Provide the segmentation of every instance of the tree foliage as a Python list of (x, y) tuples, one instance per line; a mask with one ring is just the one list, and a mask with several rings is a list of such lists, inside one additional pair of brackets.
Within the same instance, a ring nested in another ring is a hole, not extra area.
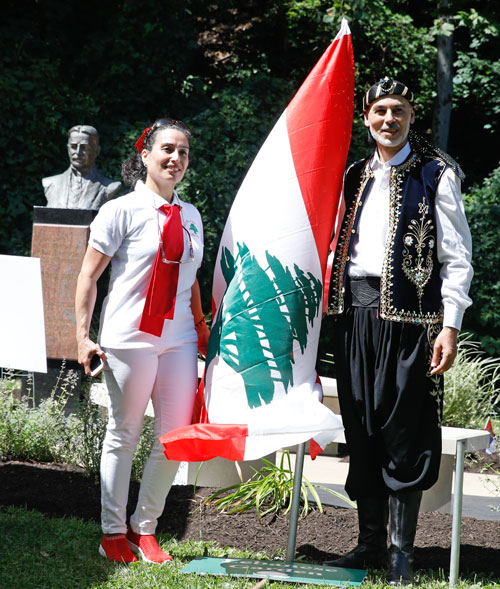
[(491, 355), (500, 356), (500, 230), (500, 165), (486, 178), (481, 186), (474, 187), (470, 193), (464, 195), (465, 206), (469, 224), (474, 238), (473, 249), (473, 259), (474, 273), (470, 295), (473, 301), (473, 306), (466, 312), (464, 325), (465, 329), (475, 334), (479, 338), (484, 349)]
[[(357, 113), (363, 89), (385, 74), (405, 80), (417, 94), (419, 130), (430, 133), (436, 93), (436, 34), (453, 32), (454, 58), (454, 91), (449, 150), (467, 172), (466, 190), (478, 185), (498, 166), (498, 151), (495, 147), (500, 81), (498, 60), (500, 8), (495, 0), (449, 0), (450, 21), (445, 29), (438, 23), (438, 0), (410, 3), (406, 0), (235, 0), (142, 0), (87, 0), (84, 9), (74, 3), (55, 0), (4, 0), (0, 28), (0, 88), (3, 100), (3, 123), (0, 129), (0, 147), (4, 164), (0, 170), (0, 253), (30, 255), (32, 206), (46, 204), (40, 179), (63, 171), (67, 166), (66, 131), (75, 124), (93, 124), (100, 132), (102, 149), (97, 165), (107, 176), (118, 180), (121, 162), (132, 153), (134, 142), (145, 126), (160, 116), (168, 115), (185, 120), (195, 132), (190, 166), (181, 191), (200, 208), (206, 229), (206, 255), (201, 277), (205, 308), (209, 308), (211, 275), (219, 240), (230, 205), (252, 159), (286, 105), (337, 31), (342, 17), (347, 17), (352, 33), (357, 75)], [(366, 156), (366, 133), (360, 117), (355, 117), (349, 161)], [(477, 252), (489, 248), (483, 232), (474, 235)], [(481, 272), (481, 260), (476, 259), (476, 273)]]

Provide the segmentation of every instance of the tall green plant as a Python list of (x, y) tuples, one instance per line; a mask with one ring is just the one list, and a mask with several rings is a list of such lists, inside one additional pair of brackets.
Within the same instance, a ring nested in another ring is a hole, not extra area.
[(443, 416), (443, 425), (466, 428), (482, 429), (488, 417), (494, 415), (500, 402), (500, 359), (487, 357), (481, 349), (479, 343), (472, 341), (467, 334), (460, 338), (458, 346), (458, 353), (452, 368), (445, 373), (445, 386)]
[[(294, 475), (291, 465), (290, 452), (286, 449), (282, 454), (279, 466), (266, 459), (262, 459), (264, 466), (259, 470), (252, 467), (255, 472), (249, 480), (218, 490), (205, 499), (203, 503), (211, 505), (223, 512), (232, 514), (255, 509), (258, 517), (283, 510), (286, 515), (290, 511), (292, 503), (294, 480)], [(322, 513), (322, 503), (317, 492), (318, 488), (326, 491), (342, 499), (349, 505), (355, 508), (355, 503), (342, 494), (323, 486), (311, 483), (307, 478), (303, 476), (300, 489), (302, 507), (301, 516), (305, 516), (309, 511), (309, 492), (319, 509)]]
[(83, 398), (80, 404), (77, 415), (79, 420), (81, 436), (81, 444), (79, 454), (79, 460), (89, 476), (93, 477), (96, 482), (99, 476), (101, 451), (106, 429), (106, 421), (103, 408), (92, 402), (90, 395), (90, 379), (85, 379), (84, 392)]

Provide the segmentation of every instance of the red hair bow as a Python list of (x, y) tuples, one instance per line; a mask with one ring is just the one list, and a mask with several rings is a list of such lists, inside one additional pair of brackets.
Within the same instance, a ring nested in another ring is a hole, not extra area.
[(141, 136), (137, 141), (135, 144), (136, 149), (140, 154), (143, 148), (143, 144), (147, 134), (152, 128), (152, 126), (145, 128)]

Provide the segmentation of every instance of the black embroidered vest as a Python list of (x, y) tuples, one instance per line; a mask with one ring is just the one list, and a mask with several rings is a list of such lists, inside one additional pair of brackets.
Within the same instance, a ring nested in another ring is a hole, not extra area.
[[(439, 180), (446, 166), (441, 160), (426, 158), (412, 152), (404, 163), (391, 167), (390, 188), (389, 227), (381, 277), (381, 289), (379, 311), (380, 318), (394, 321), (427, 324), (441, 323), (443, 312), (441, 294), (440, 265), (437, 258), (435, 215), (435, 194)], [(346, 211), (341, 227), (332, 270), (329, 301), (329, 312), (335, 314), (343, 312), (346, 271), (364, 199), (370, 190), (373, 179), (368, 160), (363, 160), (352, 165), (347, 172), (344, 184), (344, 195), (346, 202)]]

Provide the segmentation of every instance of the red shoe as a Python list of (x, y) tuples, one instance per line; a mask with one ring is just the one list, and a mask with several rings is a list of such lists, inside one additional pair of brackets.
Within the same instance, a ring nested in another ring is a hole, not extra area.
[(127, 564), (138, 560), (135, 555), (131, 551), (127, 542), (125, 534), (107, 535), (105, 534), (99, 547), (99, 554), (104, 557), (112, 561), (118, 562), (122, 562)]
[(132, 552), (139, 555), (143, 561), (151, 563), (161, 564), (172, 560), (172, 556), (164, 552), (159, 546), (154, 535), (138, 535), (129, 528), (127, 535), (128, 544)]

